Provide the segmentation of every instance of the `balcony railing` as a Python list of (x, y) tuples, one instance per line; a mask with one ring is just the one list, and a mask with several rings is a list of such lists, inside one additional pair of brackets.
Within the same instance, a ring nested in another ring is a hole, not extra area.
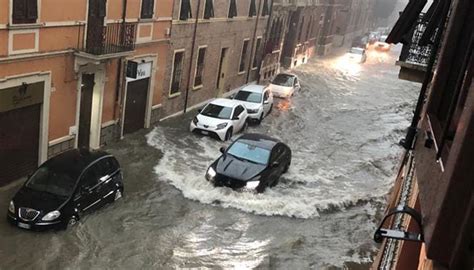
[(416, 25), (413, 30), (410, 42), (404, 45), (403, 46), (400, 56), (399, 61), (426, 67), (428, 63), (432, 50), (432, 45), (422, 46), (420, 45), (420, 41), (426, 29), (427, 23), (423, 18), (423, 14), (421, 14), (417, 21)]
[[(86, 31), (85, 25), (83, 25), (81, 30), (78, 35), (78, 50), (95, 55), (100, 55), (115, 54), (135, 50), (137, 23), (114, 23), (102, 26), (98, 29), (90, 29)], [(84, 40), (85, 36), (87, 40)]]

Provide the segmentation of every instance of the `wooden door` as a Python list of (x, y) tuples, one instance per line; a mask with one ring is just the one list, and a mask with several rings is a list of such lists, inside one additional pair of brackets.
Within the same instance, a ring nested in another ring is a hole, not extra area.
[(128, 83), (127, 92), (126, 102), (125, 106), (124, 129), (123, 133), (126, 134), (132, 133), (141, 129), (145, 127), (145, 115), (146, 111), (147, 97), (149, 85), (149, 78), (133, 81)]
[(0, 113), (0, 186), (4, 185), (10, 182), (18, 179), (30, 173), (38, 166), (39, 146), (40, 121), (41, 109), (41, 103), (23, 108)]
[(89, 148), (90, 144), (91, 123), (92, 111), (92, 103), (94, 83), (95, 74), (83, 74), (82, 77), (81, 98), (80, 101), (80, 112), (78, 134), (78, 147), (83, 148)]
[(89, 53), (100, 54), (103, 47), (103, 41), (104, 35), (103, 37), (104, 27), (104, 20), (106, 12), (106, 0), (89, 0), (88, 18), (87, 25), (87, 35), (86, 48)]
[(219, 65), (218, 76), (217, 80), (218, 96), (222, 96), (223, 92), (224, 94), (226, 77), (228, 58), (228, 48), (222, 48), (221, 53)]

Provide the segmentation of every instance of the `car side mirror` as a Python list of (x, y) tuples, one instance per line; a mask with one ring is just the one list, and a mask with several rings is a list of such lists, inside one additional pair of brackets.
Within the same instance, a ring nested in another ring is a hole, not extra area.
[(263, 102), (265, 104), (269, 104), (269, 100), (268, 99)]
[(233, 94), (229, 96), (230, 99), (234, 99), (235, 98), (235, 94)]
[(240, 120), (240, 117), (239, 116), (235, 116), (235, 118), (234, 116), (232, 120)]
[(272, 163), (271, 166), (273, 168), (279, 167), (280, 163), (277, 161), (276, 161)]
[(198, 109), (197, 112), (200, 113), (202, 112), (202, 109)]
[(219, 149), (222, 154), (224, 154), (226, 150), (226, 148), (224, 147), (222, 147)]

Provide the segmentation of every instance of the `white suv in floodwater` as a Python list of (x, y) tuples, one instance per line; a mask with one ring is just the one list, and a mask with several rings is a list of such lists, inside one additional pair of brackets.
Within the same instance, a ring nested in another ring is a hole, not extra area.
[(235, 100), (219, 98), (210, 102), (201, 110), (199, 110), (199, 114), (194, 117), (190, 124), (190, 131), (217, 138), (223, 141), (229, 140), (234, 133), (240, 132), (245, 130), (248, 124), (248, 113), (244, 106)]
[(246, 108), (248, 113), (249, 119), (258, 122), (256, 123), (261, 123), (264, 117), (268, 115), (272, 111), (273, 105), (273, 96), (269, 88), (261, 85), (248, 85), (243, 88), (236, 93), (233, 97), (233, 99), (241, 103)]

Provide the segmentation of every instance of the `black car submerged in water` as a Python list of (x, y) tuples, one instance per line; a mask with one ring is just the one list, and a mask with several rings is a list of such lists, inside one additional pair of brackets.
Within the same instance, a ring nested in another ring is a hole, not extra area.
[(291, 151), (289, 147), (278, 140), (265, 135), (257, 134), (245, 134), (240, 137), (230, 145), (227, 149), (221, 148), (222, 155), (214, 162), (209, 167), (206, 174), (206, 179), (211, 182), (216, 186), (225, 186), (240, 190), (249, 190), (259, 192), (263, 192), (267, 186), (274, 186), (278, 183), (280, 176), (288, 170), (291, 163)]
[(102, 151), (93, 151), (82, 149), (74, 149), (61, 154), (47, 161), (37, 169), (15, 195), (10, 203), (7, 216), (9, 222), (21, 228), (34, 230), (55, 229), (65, 229), (78, 221), (82, 215), (108, 202), (112, 202), (120, 198), (123, 192), (122, 173), (118, 161), (111, 155)]

